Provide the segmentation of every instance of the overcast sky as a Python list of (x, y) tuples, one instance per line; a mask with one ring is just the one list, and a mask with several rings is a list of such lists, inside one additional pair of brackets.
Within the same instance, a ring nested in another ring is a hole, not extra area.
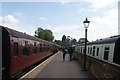
[[(34, 35), (34, 31), (37, 30), (38, 27), (42, 27), (44, 29), (48, 29), (52, 30), (53, 34), (57, 40), (61, 40), (61, 39), (63, 35), (70, 36), (78, 40), (80, 38), (84, 37), (84, 33), (85, 29), (83, 23), (86, 17), (90, 20), (90, 24), (88, 30), (88, 40), (90, 41), (94, 41), (97, 39), (109, 37), (114, 35), (118, 35), (118, 1), (120, 0), (82, 0), (75, 2), (66, 2), (66, 0), (60, 0), (56, 2), (50, 1), (52, 2), (44, 2), (36, 0), (35, 1), (31, 0), (29, 0), (26, 2), (14, 2), (14, 0), (9, 0), (9, 2), (6, 0), (2, 0), (2, 1), (0, 4), (0, 25), (3, 25), (10, 28), (17, 30), (21, 32), (25, 32), (30, 35)], [(16, 1), (20, 1), (22, 0), (18, 0)]]

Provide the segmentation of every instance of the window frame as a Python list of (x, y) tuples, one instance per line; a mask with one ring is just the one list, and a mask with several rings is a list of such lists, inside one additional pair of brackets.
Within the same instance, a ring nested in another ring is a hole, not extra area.
[(40, 45), (39, 48), (39, 52), (42, 53), (43, 51), (42, 43), (38, 44)]
[[(21, 44), (22, 42), (22, 56), (29, 56), (30, 54), (30, 46), (28, 41), (24, 40), (22, 40)], [(26, 48), (26, 51), (23, 52), (23, 50), (25, 50)], [(23, 42), (24, 42), (24, 43), (23, 44)], [(25, 52), (27, 53), (24, 53)]]
[(99, 52), (100, 48), (98, 46), (96, 49), (96, 56), (99, 56)]
[(111, 46), (105, 46), (104, 49), (104, 54), (103, 58), (104, 60), (108, 60), (109, 59), (110, 47)]
[[(13, 51), (14, 51), (13, 55), (16, 56), (20, 55), (19, 54), (19, 48), (18, 50), (19, 45), (18, 42), (14, 42), (13, 45)], [(17, 51), (15, 51), (15, 43), (17, 43)], [(16, 54), (15, 52), (17, 52), (17, 55)]]
[(33, 45), (32, 54), (35, 55), (38, 53), (38, 49), (37, 42), (33, 42)]
[(93, 49), (92, 56), (95, 56), (95, 52), (96, 46), (93, 46)]

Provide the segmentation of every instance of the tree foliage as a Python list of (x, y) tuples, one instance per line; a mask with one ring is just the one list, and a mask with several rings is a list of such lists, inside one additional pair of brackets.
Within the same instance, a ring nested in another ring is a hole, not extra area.
[[(85, 42), (85, 38), (80, 38), (78, 42), (80, 43), (84, 43)], [(89, 42), (88, 39), (87, 42)]]
[(74, 43), (78, 41), (75, 39), (72, 40), (73, 44)]
[(65, 42), (66, 41), (66, 37), (67, 36), (63, 35), (62, 40), (62, 42)]
[(54, 38), (53, 34), (51, 30), (47, 29), (38, 28), (35, 32), (35, 37), (39, 37), (38, 38), (46, 40), (52, 42)]

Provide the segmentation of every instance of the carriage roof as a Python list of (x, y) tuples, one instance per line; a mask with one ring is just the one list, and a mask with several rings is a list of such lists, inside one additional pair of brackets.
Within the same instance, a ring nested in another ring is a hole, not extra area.
[(28, 35), (28, 34), (17, 31), (6, 27), (1, 26), (2, 28), (7, 30), (10, 35), (14, 37), (20, 38), (33, 40), (43, 42), (55, 45), (58, 45), (56, 44), (45, 40), (32, 36)]
[(120, 35), (115, 35), (117, 36), (113, 36), (106, 38), (102, 39), (91, 42), (86, 43), (89, 45), (94, 44), (104, 44), (111, 43), (115, 43), (120, 37)]
[[(120, 40), (120, 35), (115, 35), (117, 36), (112, 36), (107, 38), (101, 39), (95, 41), (89, 42), (87, 42), (87, 45), (100, 44), (115, 43), (116, 43), (116, 41)], [(86, 44), (84, 43), (82, 43), (75, 46), (81, 46)]]

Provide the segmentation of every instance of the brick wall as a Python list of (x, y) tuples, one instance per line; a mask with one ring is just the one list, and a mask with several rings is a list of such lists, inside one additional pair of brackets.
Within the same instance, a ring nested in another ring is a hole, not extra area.
[[(90, 57), (87, 56), (86, 59), (86, 67), (88, 71), (89, 71), (100, 80), (106, 80), (110, 79), (115, 80), (120, 80), (120, 67), (118, 67), (114, 65), (107, 63), (97, 59)], [(84, 55), (79, 53), (76, 53), (74, 54), (81, 64), (83, 64), (84, 60)]]

